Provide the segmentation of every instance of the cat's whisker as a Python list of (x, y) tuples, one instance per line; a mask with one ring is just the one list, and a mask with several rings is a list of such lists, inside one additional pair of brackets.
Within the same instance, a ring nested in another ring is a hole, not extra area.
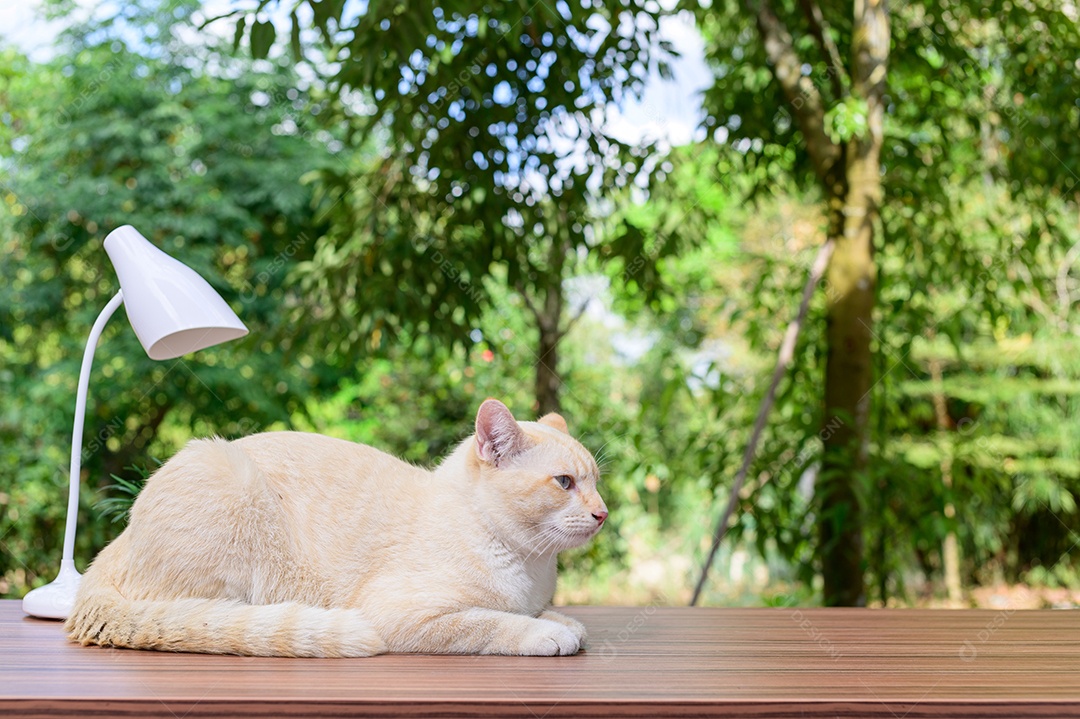
[(529, 531), (521, 533), (520, 544), (523, 548), (530, 548), (525, 559), (531, 559), (534, 555), (536, 546), (544, 540), (552, 530), (549, 522), (545, 521), (536, 524), (529, 528)]
[(533, 553), (530, 553), (530, 559), (535, 553), (535, 556), (542, 556), (557, 543), (560, 538), (557, 533), (552, 532), (543, 543), (536, 548)]
[(628, 435), (630, 433), (624, 433), (620, 435), (614, 435), (610, 437), (593, 453), (594, 457), (606, 457), (605, 450), (613, 441), (620, 440)]
[(545, 542), (547, 538), (556, 528), (548, 518), (523, 524), (525, 525), (514, 532), (514, 540), (521, 548), (530, 548), (525, 558), (527, 562), (540, 553), (536, 551)]
[(605, 449), (610, 443), (620, 437), (614, 436), (608, 439), (595, 451), (593, 453), (594, 456), (602, 456)]
[(534, 556), (542, 556), (561, 539), (562, 531), (555, 525), (548, 522), (548, 526), (535, 539), (536, 544), (533, 549), (526, 558), (527, 561)]
[(556, 527), (552, 531), (550, 540), (544, 551), (546, 552), (557, 545), (561, 545), (567, 538), (567, 534), (564, 529)]

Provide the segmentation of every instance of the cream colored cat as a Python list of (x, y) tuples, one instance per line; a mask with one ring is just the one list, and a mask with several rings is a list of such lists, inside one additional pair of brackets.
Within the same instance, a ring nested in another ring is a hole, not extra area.
[(265, 433), (230, 442), (219, 439), (193, 441), (151, 477), (132, 508), (130, 526), (97, 557), (85, 575), (66, 627), (72, 639), (84, 644), (179, 651), (275, 656), (340, 657), (395, 652), (563, 655), (577, 653), (586, 635), (582, 624), (548, 609), (556, 583), (556, 553), (586, 543), (602, 527), (608, 511), (597, 491), (598, 467), (589, 452), (568, 434), (564, 419), (552, 413), (536, 422), (517, 422), (503, 403), (487, 399), (477, 411), (476, 434), (463, 442), (433, 471), (418, 468), (372, 448), (319, 435), (289, 432)]

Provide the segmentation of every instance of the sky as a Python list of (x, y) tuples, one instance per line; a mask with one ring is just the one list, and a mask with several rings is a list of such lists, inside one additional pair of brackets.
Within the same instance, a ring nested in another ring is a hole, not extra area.
[(38, 16), (42, 0), (0, 0), (0, 16), (3, 20), (0, 26), (0, 35), (6, 42), (14, 44), (34, 60), (43, 60), (49, 58), (52, 41), (60, 29), (60, 22), (47, 23)]
[[(704, 43), (688, 13), (677, 16), (665, 18), (661, 25), (662, 34), (682, 56), (673, 63), (673, 81), (665, 81), (657, 75), (651, 76), (640, 102), (629, 102), (621, 112), (616, 112), (607, 130), (614, 136), (625, 141), (634, 141), (646, 138), (666, 139), (673, 146), (687, 144), (692, 140), (702, 114), (701, 92), (712, 84), (712, 76), (704, 58)], [(702, 138), (700, 130), (697, 139)]]

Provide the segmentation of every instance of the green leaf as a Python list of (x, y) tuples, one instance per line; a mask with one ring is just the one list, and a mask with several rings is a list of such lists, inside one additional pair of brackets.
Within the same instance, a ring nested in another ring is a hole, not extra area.
[(252, 57), (255, 59), (266, 59), (272, 46), (276, 35), (276, 31), (272, 23), (268, 21), (256, 21), (251, 28), (250, 40)]
[(238, 49), (242, 40), (246, 24), (246, 16), (241, 16), (236, 23), (233, 41), (233, 48), (234, 52)]
[(290, 14), (291, 23), (290, 46), (293, 58), (295, 62), (302, 62), (304, 59), (301, 42), (300, 24), (295, 12)]
[(825, 115), (825, 129), (834, 143), (843, 143), (855, 138), (860, 138), (866, 134), (868, 127), (867, 119), (868, 107), (865, 99), (848, 96), (842, 101), (833, 106)]
[(331, 44), (332, 40), (329, 29), (328, 22), (332, 18), (336, 22), (340, 22), (340, 16), (344, 5), (343, 0), (323, 0), (317, 1), (311, 0), (310, 4), (313, 14), (313, 25), (321, 31), (326, 42)]

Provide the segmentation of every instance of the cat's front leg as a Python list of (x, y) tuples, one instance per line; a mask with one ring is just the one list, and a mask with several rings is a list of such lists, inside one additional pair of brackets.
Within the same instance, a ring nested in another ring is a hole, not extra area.
[(573, 632), (581, 646), (585, 646), (587, 639), (587, 634), (585, 626), (579, 621), (575, 619), (549, 609), (542, 612), (538, 615), (538, 619), (552, 621), (562, 624), (568, 628)]
[(572, 655), (580, 651), (579, 635), (562, 622), (488, 609), (474, 608), (427, 618), (419, 626), (413, 625), (408, 636), (402, 636), (401, 648), (392, 646), (392, 650), (417, 652), (538, 656)]

